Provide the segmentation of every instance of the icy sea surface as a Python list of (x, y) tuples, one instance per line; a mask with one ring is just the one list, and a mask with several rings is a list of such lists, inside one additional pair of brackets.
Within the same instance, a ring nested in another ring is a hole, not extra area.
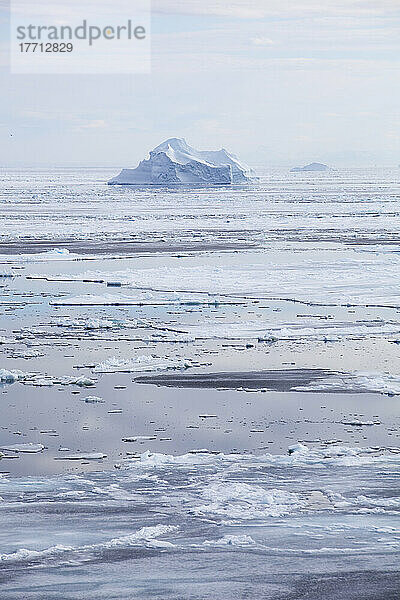
[(192, 188), (141, 188), (104, 185), (117, 171), (106, 169), (0, 170), (0, 600), (260, 599), (277, 600), (397, 600), (400, 596), (399, 556), (400, 552), (400, 268), (400, 170), (376, 168), (295, 174), (282, 169), (264, 171), (259, 183), (244, 187)]

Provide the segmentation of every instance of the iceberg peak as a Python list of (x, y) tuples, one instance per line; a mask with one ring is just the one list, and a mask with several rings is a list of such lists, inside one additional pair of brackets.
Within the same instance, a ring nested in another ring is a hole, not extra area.
[(166, 151), (170, 148), (174, 150), (183, 151), (191, 150), (184, 138), (177, 138), (173, 137), (168, 139), (163, 142), (150, 152), (150, 154), (159, 152)]
[(109, 181), (110, 185), (143, 185), (197, 184), (210, 185), (221, 184), (225, 185), (246, 183), (252, 180), (250, 168), (239, 162), (238, 158), (223, 148), (215, 151), (199, 151), (187, 144), (186, 140), (182, 138), (169, 138), (150, 151), (148, 158), (140, 162), (135, 169), (123, 169), (119, 175)]

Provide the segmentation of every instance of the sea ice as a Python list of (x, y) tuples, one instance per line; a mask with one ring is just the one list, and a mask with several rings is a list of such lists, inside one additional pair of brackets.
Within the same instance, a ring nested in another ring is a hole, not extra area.
[(260, 486), (252, 485), (240, 482), (237, 483), (231, 482), (229, 486), (224, 483), (217, 483), (206, 486), (203, 490), (203, 497), (211, 502), (195, 508), (195, 514), (215, 514), (223, 516), (230, 519), (253, 519), (264, 518), (268, 516), (275, 517), (282, 516), (299, 509), (306, 505), (300, 498), (298, 494), (286, 490), (276, 489), (266, 489)]
[[(262, 320), (254, 321), (241, 321), (229, 323), (214, 322), (197, 324), (181, 325), (177, 328), (170, 326), (167, 332), (153, 335), (145, 339), (161, 341), (164, 334), (168, 341), (191, 341), (195, 339), (206, 339), (255, 340), (261, 342), (274, 342), (279, 340), (286, 341), (305, 339), (309, 340), (313, 339), (325, 341), (339, 341), (343, 339), (366, 337), (367, 338), (383, 336), (400, 332), (400, 323), (387, 323), (383, 321), (369, 321), (361, 323), (352, 321), (344, 322), (333, 321), (329, 323), (316, 323), (306, 319), (295, 322), (281, 322), (273, 323)], [(148, 325), (157, 330), (157, 324), (150, 323)]]
[(67, 249), (54, 248), (45, 252), (28, 254), (4, 255), (0, 255), (0, 261), (3, 263), (20, 263), (64, 261), (73, 261), (80, 257), (79, 255), (72, 253)]
[(93, 380), (85, 376), (81, 376), (77, 378), (69, 377), (67, 377), (63, 378), (63, 382), (64, 382), (68, 384), (74, 384), (80, 387), (90, 387), (94, 386), (96, 382)]
[(191, 367), (192, 365), (191, 361), (187, 360), (163, 358), (152, 355), (143, 355), (128, 359), (120, 359), (116, 357), (112, 357), (94, 367), (94, 372), (99, 373), (132, 372), (161, 371), (175, 369), (186, 369)]
[(10, 384), (14, 383), (18, 381), (23, 381), (30, 377), (33, 374), (26, 373), (19, 370), (12, 370), (0, 369), (0, 383), (6, 383)]
[(8, 554), (0, 554), (0, 564), (5, 563), (24, 562), (45, 560), (54, 557), (75, 552), (80, 553), (106, 550), (116, 548), (128, 548), (132, 546), (141, 546), (170, 548), (174, 547), (170, 542), (155, 539), (161, 536), (179, 529), (177, 526), (159, 525), (143, 527), (139, 530), (133, 533), (94, 544), (87, 544), (79, 547), (61, 545), (61, 544), (40, 550), (27, 549), (23, 548)]
[(133, 436), (122, 438), (123, 443), (124, 442), (129, 442), (144, 441), (155, 440), (156, 438), (156, 436), (152, 436), (136, 435), (137, 436)]
[(380, 421), (363, 421), (356, 419), (352, 419), (354, 420), (342, 420), (341, 423), (342, 424), (350, 426), (361, 427), (366, 426), (381, 425)]
[(95, 385), (96, 381), (83, 375), (78, 377), (68, 376), (63, 376), (59, 377), (55, 376), (45, 375), (38, 373), (23, 372), (19, 370), (12, 370), (0, 369), (0, 383), (5, 383), (12, 384), (16, 382), (20, 382), (28, 385), (32, 385), (38, 387), (45, 387), (59, 384), (62, 385), (76, 385), (80, 387), (91, 387)]
[[(233, 303), (241, 298), (285, 299), (314, 304), (351, 306), (349, 305), (400, 306), (397, 282), (399, 278), (399, 264), (396, 257), (379, 253), (369, 255), (352, 255), (333, 261), (322, 260), (318, 257), (312, 260), (297, 257), (279, 262), (274, 262), (266, 258), (262, 264), (249, 262), (244, 265), (227, 265), (201, 264), (194, 268), (182, 265), (135, 269), (113, 272), (96, 271), (83, 273), (79, 276), (71, 276), (71, 280), (81, 280), (87, 278), (106, 280), (115, 277), (123, 280), (126, 285), (138, 289), (152, 289), (153, 293), (160, 292), (169, 293), (173, 290), (177, 291), (176, 304), (185, 304), (184, 294), (191, 294), (194, 305), (212, 303), (218, 304)], [(97, 297), (88, 295), (77, 298), (54, 300), (52, 304), (57, 305), (80, 304), (84, 305), (97, 304), (101, 305), (124, 304), (140, 304), (140, 299), (105, 294)], [(144, 304), (163, 304), (154, 299), (142, 302)], [(371, 280), (377, 283), (373, 286), (370, 285)], [(167, 304), (173, 300), (163, 300)]]
[(1, 446), (2, 451), (3, 450), (20, 453), (36, 453), (44, 451), (45, 446), (41, 444), (29, 443), (23, 443), (21, 444), (13, 444)]
[(101, 397), (93, 396), (88, 396), (84, 398), (84, 402), (87, 403), (93, 403), (91, 404), (100, 403), (104, 403), (104, 401)]
[(91, 453), (84, 453), (72, 455), (67, 455), (55, 457), (55, 460), (69, 460), (73, 461), (88, 460), (101, 460), (107, 457), (107, 455), (103, 453), (98, 452), (95, 452)]
[(324, 378), (313, 381), (305, 385), (301, 385), (293, 387), (293, 391), (301, 391), (348, 392), (360, 393), (371, 392), (396, 395), (400, 394), (400, 376), (383, 373), (371, 373), (355, 372), (353, 373), (336, 373)]
[(14, 358), (30, 359), (44, 356), (44, 353), (37, 350), (31, 349), (27, 349), (29, 350), (13, 350), (11, 356)]
[(55, 325), (59, 327), (72, 328), (81, 328), (87, 330), (116, 329), (120, 329), (126, 327), (135, 327), (137, 324), (137, 320), (104, 319), (106, 318), (90, 318), (72, 319), (65, 317), (67, 318), (60, 319), (55, 322)]

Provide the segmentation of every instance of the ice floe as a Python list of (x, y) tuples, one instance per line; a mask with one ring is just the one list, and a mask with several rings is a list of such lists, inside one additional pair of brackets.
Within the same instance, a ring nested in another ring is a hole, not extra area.
[(214, 373), (182, 373), (155, 375), (144, 375), (136, 378), (137, 383), (154, 384), (160, 386), (186, 388), (201, 388), (230, 389), (252, 391), (307, 392), (342, 393), (378, 393), (392, 395), (400, 394), (400, 376), (384, 373), (368, 373), (356, 372), (350, 373), (320, 369), (280, 369), (274, 370), (218, 372)]
[(164, 358), (152, 355), (141, 355), (136, 357), (128, 359), (121, 359), (117, 357), (112, 357), (94, 367), (94, 372), (99, 373), (108, 373), (123, 372), (127, 373), (134, 372), (159, 371), (186, 369), (192, 367), (192, 362), (189, 360)]
[[(328, 342), (339, 341), (343, 339), (366, 337), (367, 338), (400, 334), (400, 322), (394, 323), (388, 323), (384, 321), (347, 322), (333, 321), (329, 323), (319, 323), (299, 319), (299, 322), (285, 322), (277, 323), (261, 320), (250, 322), (241, 321), (230, 323), (223, 323), (219, 322), (181, 325), (177, 329), (170, 325), (168, 332), (155, 334), (145, 339), (153, 339), (162, 340), (163, 335), (169, 340), (174, 341), (174, 334), (177, 341), (186, 341), (186, 335), (189, 342), (195, 339), (203, 340), (214, 339), (247, 340), (257, 340), (261, 342), (304, 340), (320, 340)], [(158, 328), (156, 323), (148, 323), (151, 327)]]
[(121, 548), (128, 548), (134, 546), (144, 546), (156, 548), (173, 548), (172, 543), (156, 539), (179, 528), (177, 526), (160, 525), (144, 527), (133, 533), (94, 544), (90, 544), (79, 546), (67, 546), (61, 544), (40, 550), (26, 549), (24, 548), (8, 554), (4, 553), (0, 554), (0, 564), (27, 562), (39, 562), (43, 560), (70, 555), (82, 553), (96, 552)]
[(303, 391), (346, 392), (353, 393), (372, 392), (397, 395), (400, 394), (400, 375), (396, 375), (377, 373), (335, 373), (328, 377), (313, 381), (305, 385), (300, 385), (293, 387), (293, 391)]
[(65, 261), (71, 261), (79, 259), (79, 255), (72, 253), (67, 249), (59, 248), (54, 248), (54, 249), (39, 253), (8, 255), (0, 255), (0, 263), (21, 263), (42, 262)]
[[(95, 271), (82, 274), (81, 279), (100, 279), (105, 281), (117, 278), (127, 286), (163, 291), (175, 290), (181, 293), (202, 293), (295, 300), (306, 303), (328, 305), (355, 305), (400, 306), (400, 299), (397, 282), (400, 278), (399, 265), (396, 258), (377, 254), (369, 256), (350, 255), (339, 260), (326, 262), (318, 259), (311, 260), (298, 258), (296, 262), (278, 263), (266, 260), (263, 264), (250, 263), (240, 266), (223, 266), (201, 265), (194, 269), (182, 265), (178, 267), (164, 266), (112, 272)], [(375, 286), (370, 286), (373, 279)]]
[(358, 419), (352, 419), (350, 420), (343, 420), (342, 419), (341, 424), (350, 426), (359, 427), (369, 426), (380, 425), (381, 423), (382, 422), (376, 420), (372, 421), (373, 420), (366, 421), (362, 421)]
[(70, 376), (63, 376), (59, 377), (37, 373), (25, 372), (18, 370), (12, 370), (0, 369), (0, 383), (12, 384), (18, 382), (39, 387), (53, 386), (58, 384), (63, 385), (76, 385), (80, 387), (91, 387), (95, 385), (96, 381), (83, 375), (78, 377)]
[(233, 519), (254, 519), (270, 517), (280, 517), (306, 506), (305, 501), (300, 498), (298, 494), (286, 490), (276, 489), (266, 489), (262, 487), (239, 482), (239, 483), (230, 482), (229, 486), (224, 483), (217, 483), (206, 486), (202, 494), (206, 503), (195, 508), (195, 514), (213, 514)]
[(128, 442), (144, 441), (155, 440), (156, 438), (156, 436), (136, 435), (135, 436), (125, 437), (121, 439), (123, 440), (121, 441), (130, 443)]
[(16, 344), (16, 340), (13, 338), (6, 337), (4, 336), (0, 336), (0, 345)]
[(127, 469), (160, 469), (174, 467), (179, 469), (191, 466), (200, 466), (215, 465), (219, 467), (233, 465), (238, 467), (249, 468), (265, 466), (290, 467), (313, 465), (329, 466), (335, 464), (346, 467), (379, 464), (395, 464), (400, 466), (400, 449), (396, 448), (392, 449), (363, 447), (358, 448), (339, 445), (322, 445), (318, 447), (311, 447), (301, 443), (298, 443), (289, 447), (287, 455), (264, 454), (258, 455), (230, 454), (208, 452), (194, 453), (189, 453), (177, 456), (147, 451), (141, 454), (134, 463), (125, 465)]
[(84, 398), (84, 402), (86, 403), (93, 404), (100, 403), (104, 403), (104, 401), (101, 397), (93, 396), (88, 396)]
[(65, 317), (56, 321), (55, 325), (59, 327), (70, 328), (77, 328), (92, 331), (90, 330), (115, 329), (121, 329), (127, 327), (137, 327), (138, 321), (134, 320), (130, 320), (98, 318), (90, 318), (72, 319), (68, 317)]
[(107, 455), (103, 453), (99, 452), (90, 452), (92, 453), (69, 454), (55, 457), (56, 460), (68, 460), (73, 461), (92, 460), (96, 461), (97, 460), (102, 460), (107, 457)]
[(38, 350), (30, 349), (26, 349), (28, 350), (12, 350), (10, 355), (12, 358), (16, 358), (29, 359), (41, 357), (45, 355), (44, 353)]
[(0, 369), (0, 383), (6, 383), (10, 384), (14, 383), (18, 381), (23, 381), (27, 379), (31, 374), (22, 372), (22, 371), (14, 369), (15, 370)]
[(42, 452), (45, 448), (45, 446), (41, 444), (29, 443), (23, 443), (19, 444), (12, 444), (1, 446), (2, 451), (3, 450), (20, 453), (37, 453)]

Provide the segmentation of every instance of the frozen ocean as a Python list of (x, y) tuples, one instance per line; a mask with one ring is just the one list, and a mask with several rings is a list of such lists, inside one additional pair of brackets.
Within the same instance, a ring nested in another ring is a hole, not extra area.
[(260, 180), (246, 185), (198, 187), (106, 186), (119, 169), (1, 169), (0, 186), (0, 596), (1, 600), (162, 600), (248, 599), (291, 600), (396, 600), (400, 597), (399, 555), (400, 551), (400, 170), (389, 168), (350, 169), (294, 173), (286, 169), (259, 170)]

